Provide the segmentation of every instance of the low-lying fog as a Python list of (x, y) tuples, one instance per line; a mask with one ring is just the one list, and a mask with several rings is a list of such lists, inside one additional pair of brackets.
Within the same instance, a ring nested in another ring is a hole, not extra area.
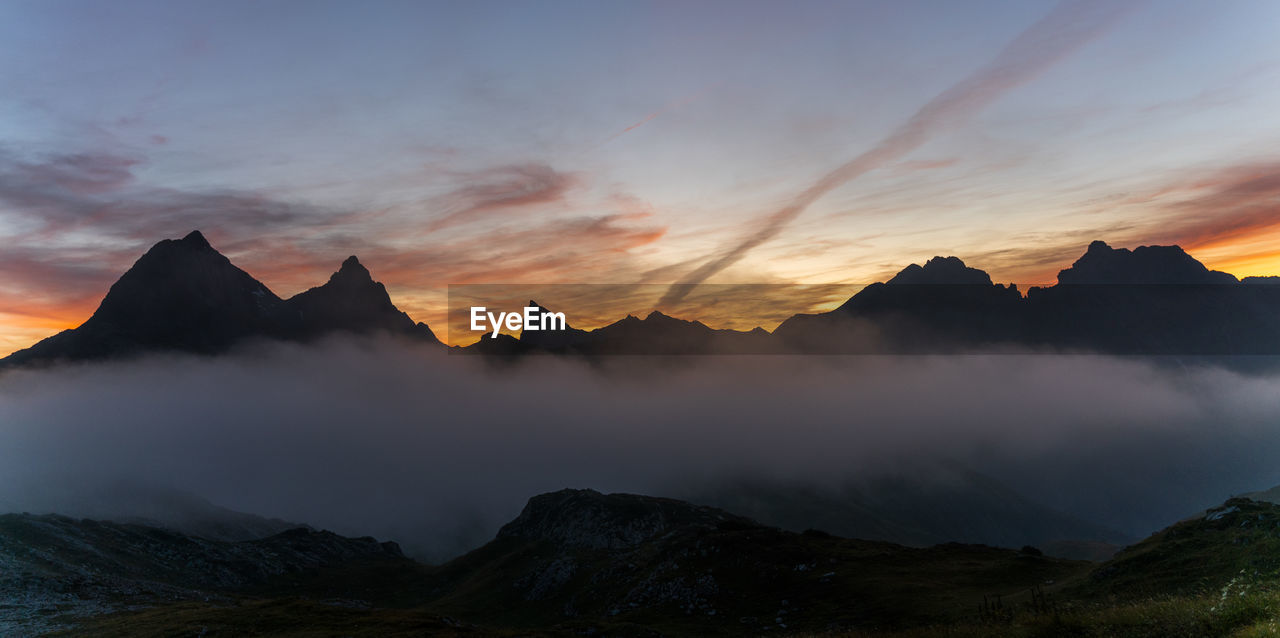
[(794, 356), (692, 357), (663, 361), (621, 357), (598, 364), (542, 356), (506, 366), (392, 341), (338, 340), (318, 346), (268, 345), (217, 358), (166, 357), (0, 374), (0, 510), (71, 512), (111, 508), (94, 488), (121, 483), (186, 490), (225, 507), (360, 535), (398, 540), (412, 553), (430, 560), (444, 559), (486, 541), (535, 494), (567, 487), (679, 496), (719, 482), (743, 478), (835, 484), (853, 477), (908, 471), (926, 481), (933, 461), (964, 465), (999, 479), (1031, 499), (1139, 537), (1233, 494), (1280, 484), (1280, 377), (1092, 356), (1006, 355), (951, 357)]

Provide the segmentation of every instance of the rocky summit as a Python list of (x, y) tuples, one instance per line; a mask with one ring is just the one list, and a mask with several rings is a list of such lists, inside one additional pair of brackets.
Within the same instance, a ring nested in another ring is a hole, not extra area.
[(337, 332), (365, 334), (387, 333), (438, 344), (427, 324), (416, 323), (393, 305), (383, 285), (373, 280), (368, 270), (354, 257), (349, 257), (327, 283), (285, 301), (216, 250), (198, 230), (179, 240), (161, 240), (146, 252), (110, 289), (94, 314), (78, 328), (66, 330), (1, 360), (0, 364), (17, 365), (129, 357), (149, 352), (221, 353), (250, 339), (307, 340)]

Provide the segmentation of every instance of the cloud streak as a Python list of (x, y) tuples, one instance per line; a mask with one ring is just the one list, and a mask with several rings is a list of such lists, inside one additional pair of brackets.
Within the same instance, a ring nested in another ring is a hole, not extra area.
[(1169, 238), (1189, 248), (1217, 245), (1257, 236), (1261, 233), (1280, 227), (1280, 162), (1264, 162), (1233, 167), (1210, 179), (1196, 185), (1197, 190), (1209, 191), (1173, 206), (1176, 215), (1174, 231), (1168, 233)]
[(463, 176), (464, 181), (471, 182), (449, 193), (436, 202), (447, 211), (428, 225), (427, 230), (434, 231), (488, 217), (499, 212), (560, 202), (564, 201), (568, 192), (579, 182), (575, 176), (557, 171), (549, 165), (538, 163), (528, 163), (497, 167)]
[(8, 205), (8, 215), (34, 222), (37, 229), (17, 239), (23, 241), (46, 239), (72, 231), (90, 231), (100, 237), (148, 240), (166, 236), (180, 236), (196, 228), (211, 229), (216, 238), (224, 227), (228, 233), (260, 233), (297, 227), (305, 222), (339, 220), (337, 213), (319, 207), (285, 201), (246, 191), (188, 191), (149, 186), (138, 182), (134, 171), (143, 159), (117, 153), (78, 153), (49, 155), (34, 161), (21, 159), (7, 153), (0, 153), (0, 201)]
[(695, 286), (744, 258), (751, 250), (775, 237), (820, 197), (855, 178), (899, 159), (940, 131), (956, 126), (1011, 89), (1034, 79), (1058, 61), (1099, 35), (1129, 9), (1129, 2), (1099, 0), (1063, 1), (1047, 15), (1021, 33), (984, 66), (936, 96), (919, 109), (905, 122), (872, 148), (833, 170), (805, 189), (783, 208), (759, 221), (746, 237), (729, 246), (669, 288), (658, 305), (666, 307), (676, 304)]

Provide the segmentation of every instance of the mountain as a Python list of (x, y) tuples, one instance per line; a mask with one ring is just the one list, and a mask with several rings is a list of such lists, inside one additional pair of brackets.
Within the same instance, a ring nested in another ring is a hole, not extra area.
[(768, 352), (772, 342), (768, 332), (758, 328), (749, 332), (711, 328), (701, 322), (674, 318), (655, 310), (642, 319), (629, 315), (623, 319), (591, 332), (587, 342), (590, 352), (600, 354), (695, 354)]
[(1059, 349), (1097, 351), (1118, 354), (1212, 356), (1280, 354), (1280, 287), (1241, 284), (1228, 274), (1210, 270), (1176, 246), (1145, 246), (1132, 251), (1111, 248), (1102, 242), (1093, 242), (1084, 256), (1059, 274), (1059, 285), (1029, 290), (1026, 300), (1029, 343)]
[(832, 312), (813, 315), (796, 315), (784, 321), (772, 334), (790, 349), (808, 352), (948, 352), (976, 349), (1018, 340), (1023, 333), (1022, 298), (1015, 287), (994, 284), (987, 273), (967, 266), (957, 257), (934, 257), (921, 266), (912, 263), (887, 282), (868, 285)]
[(796, 315), (783, 322), (772, 334), (791, 350), (803, 352), (892, 353), (999, 352), (1013, 351), (1090, 352), (1124, 355), (1161, 355), (1222, 357), (1280, 354), (1280, 287), (1268, 285), (1260, 278), (1250, 278), (1243, 284), (1227, 273), (1210, 270), (1177, 246), (1145, 246), (1129, 251), (1096, 240), (1072, 266), (1059, 272), (1058, 285), (1031, 288), (1023, 298), (1014, 286), (993, 285), (988, 275), (953, 257), (931, 259), (923, 266), (913, 264), (887, 282), (868, 285), (835, 310), (825, 313)]
[(300, 529), (253, 541), (233, 543), (208, 540), (150, 527), (27, 514), (0, 515), (0, 601), (0, 631), (24, 634), (70, 626), (79, 634), (112, 635), (232, 635), (295, 632), (308, 635), (594, 635), (733, 635), (904, 626), (963, 618), (984, 595), (1011, 594), (1049, 580), (1066, 580), (1087, 570), (1088, 563), (1047, 558), (1028, 552), (958, 544), (921, 548), (778, 530), (726, 512), (670, 499), (582, 490), (566, 490), (537, 496), (484, 547), (436, 568), (405, 559), (394, 544)]
[(400, 565), (409, 563), (394, 543), (380, 543), (371, 538), (352, 539), (307, 529), (294, 529), (264, 539), (234, 543), (210, 540), (152, 527), (68, 518), (56, 515), (0, 514), (0, 602), (0, 633), (26, 635), (46, 628), (55, 615), (92, 615), (162, 602), (224, 600), (289, 574), (366, 562)]
[(1177, 246), (1141, 246), (1133, 250), (1112, 248), (1103, 241), (1094, 241), (1087, 248), (1085, 254), (1076, 261), (1070, 267), (1059, 272), (1057, 279), (1060, 285), (1176, 285), (1234, 284), (1238, 281), (1234, 276), (1223, 272), (1210, 270)]
[[(1143, 246), (1129, 251), (1095, 240), (1072, 266), (1061, 271), (1056, 286), (1030, 288), (1024, 297), (1014, 285), (994, 284), (989, 275), (955, 257), (934, 257), (921, 265), (911, 264), (886, 282), (869, 284), (832, 312), (793, 315), (771, 333), (759, 328), (747, 332), (712, 328), (699, 321), (675, 318), (654, 310), (642, 319), (633, 315), (595, 330), (524, 331), (517, 337), (484, 338), (459, 352), (507, 356), (541, 353), (594, 356), (629, 354), (672, 355), (703, 354), (854, 353), (1093, 352), (1122, 355), (1206, 357), (1244, 367), (1257, 364), (1245, 355), (1280, 355), (1280, 278), (1251, 277), (1241, 281), (1226, 273), (1212, 271), (1176, 246)], [(181, 240), (161, 240), (113, 285), (94, 315), (81, 325), (0, 360), (0, 365), (121, 357), (149, 351), (221, 352), (248, 339), (310, 340), (333, 332), (388, 333), (439, 344), (428, 325), (415, 322), (394, 306), (386, 290), (353, 255), (323, 284), (284, 301), (216, 251), (197, 230)]]
[[(530, 331), (531, 330), (522, 330), (519, 339), (521, 347), (531, 350), (552, 351), (560, 351), (578, 346), (583, 343), (588, 336), (588, 332), (574, 327), (568, 323), (567, 318), (563, 329)], [(553, 313), (534, 300), (530, 300), (526, 306), (534, 308), (540, 313)]]
[(1278, 600), (1274, 587), (1280, 580), (1280, 506), (1239, 498), (1172, 525), (1100, 564), (1051, 558), (1035, 547), (1009, 549), (952, 543), (916, 548), (881, 542), (840, 538), (822, 531), (786, 532), (725, 511), (665, 498), (570, 489), (535, 496), (488, 544), (441, 566), (426, 566), (404, 558), (394, 544), (300, 529), (249, 542), (217, 542), (150, 527), (27, 514), (0, 517), (0, 633), (26, 635), (61, 630), (64, 634), (106, 636), (232, 635), (457, 636), (738, 636), (742, 635), (921, 636), (1135, 636), (1266, 635)]
[(250, 339), (307, 340), (338, 331), (362, 333), (384, 332), (437, 342), (427, 325), (415, 323), (393, 306), (382, 284), (373, 281), (366, 269), (353, 256), (324, 284), (285, 301), (213, 248), (198, 230), (178, 240), (162, 240), (145, 253), (111, 288), (92, 316), (79, 327), (67, 330), (0, 360), (1, 365), (17, 365), (127, 357), (146, 352), (185, 352), (214, 355)]
[(78, 328), (67, 330), (7, 357), (4, 363), (26, 363), (59, 359), (78, 360), (123, 356), (142, 351), (175, 350), (202, 353), (217, 353), (244, 339), (257, 336), (283, 337), (291, 314), (281, 299), (214, 249), (197, 230), (178, 240), (162, 240), (145, 253), (110, 289), (94, 314)]
[(487, 617), (500, 624), (533, 628), (553, 626), (580, 633), (595, 631), (610, 635), (757, 635), (761, 633), (820, 632), (938, 622), (962, 616), (987, 593), (1011, 592), (1082, 572), (1087, 564), (983, 546), (952, 544), (923, 548), (839, 538), (820, 532), (796, 533), (769, 527), (724, 511), (675, 500), (627, 494), (604, 494), (590, 490), (565, 490), (532, 498), (516, 520), (503, 527), (493, 542), (440, 568), (453, 593), (445, 599), (456, 610), (487, 610)]
[(396, 308), (382, 283), (374, 281), (369, 271), (361, 264), (355, 255), (345, 260), (338, 271), (332, 275), (326, 284), (305, 291), (289, 299), (286, 304), (297, 316), (300, 326), (296, 336), (303, 338), (314, 338), (330, 332), (370, 333), (379, 331), (394, 334), (412, 335), (430, 341), (436, 341), (436, 337), (425, 323), (416, 323), (405, 313)]
[[(643, 319), (630, 315), (611, 324), (589, 331), (574, 328), (568, 325), (562, 330), (523, 330), (518, 339), (505, 335), (496, 338), (482, 337), (476, 343), (461, 349), (468, 353), (505, 356), (536, 353), (583, 355), (669, 355), (763, 353), (777, 351), (769, 332), (759, 328), (749, 331), (714, 329), (700, 322), (675, 318), (653, 310)], [(529, 306), (545, 310), (533, 300)]]

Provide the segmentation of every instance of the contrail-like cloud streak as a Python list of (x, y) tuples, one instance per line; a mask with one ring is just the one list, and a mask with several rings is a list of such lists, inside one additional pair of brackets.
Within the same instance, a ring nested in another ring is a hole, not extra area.
[(1134, 4), (1115, 0), (1065, 1), (1020, 34), (984, 66), (936, 96), (917, 111), (904, 123), (875, 146), (828, 173), (797, 196), (785, 207), (762, 220), (754, 231), (670, 287), (658, 305), (668, 307), (680, 302), (691, 288), (742, 259), (748, 252), (776, 236), (815, 201), (830, 191), (865, 173), (898, 159), (920, 146), (939, 130), (960, 123), (1011, 89), (1036, 77), (1055, 63), (1099, 35)]

